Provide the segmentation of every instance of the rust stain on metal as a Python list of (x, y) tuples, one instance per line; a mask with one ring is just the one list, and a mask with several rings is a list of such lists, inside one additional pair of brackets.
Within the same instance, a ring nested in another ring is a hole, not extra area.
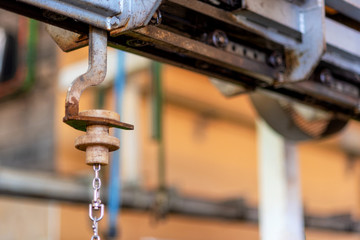
[(285, 56), (286, 68), (288, 72), (291, 72), (300, 65), (299, 58), (302, 56), (297, 55), (294, 50), (285, 50)]
[(88, 71), (74, 80), (67, 94), (65, 106), (65, 120), (72, 116), (77, 116), (79, 111), (79, 103), (82, 92), (88, 87), (97, 85), (101, 83), (105, 79), (107, 55), (106, 51), (107, 43), (107, 35), (106, 31), (105, 31), (91, 27), (90, 28), (89, 34), (91, 38), (89, 49), (89, 66)]
[(116, 37), (124, 33), (124, 31), (125, 33), (127, 28), (128, 30), (129, 21), (130, 23), (130, 18), (129, 18), (124, 25), (125, 26), (122, 26), (116, 29), (111, 31), (110, 34), (111, 37)]
[(73, 32), (57, 27), (51, 25), (47, 25), (46, 28), (47, 31), (53, 39), (64, 52), (68, 52), (85, 46), (88, 45), (89, 41), (88, 36), (83, 34), (80, 34)]
[(79, 109), (79, 104), (78, 100), (74, 97), (73, 97), (71, 102), (66, 102), (65, 107), (65, 117), (75, 116), (78, 115)]

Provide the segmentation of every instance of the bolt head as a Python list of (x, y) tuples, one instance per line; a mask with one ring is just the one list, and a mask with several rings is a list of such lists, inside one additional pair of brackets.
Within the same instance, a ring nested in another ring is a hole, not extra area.
[(322, 70), (320, 74), (320, 81), (325, 84), (331, 84), (333, 81), (332, 75), (330, 71), (327, 69), (323, 70)]
[(111, 27), (119, 27), (120, 23), (120, 21), (118, 17), (115, 16), (110, 19), (110, 23)]
[(227, 46), (228, 42), (228, 38), (225, 32), (219, 30), (215, 30), (212, 34), (212, 43), (214, 46), (223, 48)]
[(269, 64), (274, 67), (279, 67), (283, 65), (284, 64), (283, 57), (280, 52), (275, 51), (277, 52), (273, 52), (270, 56), (268, 60)]

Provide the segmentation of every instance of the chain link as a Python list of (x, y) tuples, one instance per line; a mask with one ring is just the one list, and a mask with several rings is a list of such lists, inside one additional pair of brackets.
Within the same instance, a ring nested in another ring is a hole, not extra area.
[[(92, 227), (93, 231), (93, 235), (90, 240), (101, 240), (99, 235), (98, 232), (98, 222), (103, 218), (104, 214), (104, 204), (101, 203), (100, 195), (101, 181), (100, 176), (99, 178), (99, 173), (101, 169), (101, 165), (100, 164), (96, 164), (92, 166), (95, 173), (95, 175), (92, 182), (93, 191), (93, 199), (91, 203), (89, 205), (89, 217), (93, 222)], [(97, 216), (93, 213), (99, 212), (100, 210), (100, 216)]]

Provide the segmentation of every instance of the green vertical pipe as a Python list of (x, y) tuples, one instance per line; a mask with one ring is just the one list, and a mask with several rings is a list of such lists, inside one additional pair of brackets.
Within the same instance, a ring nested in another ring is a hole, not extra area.
[(34, 20), (30, 19), (28, 25), (28, 29), (27, 50), (26, 61), (27, 69), (27, 73), (25, 81), (23, 85), (22, 90), (26, 91), (30, 89), (34, 83), (35, 82), (36, 64), (37, 38), (38, 40), (38, 22)]
[(163, 93), (162, 84), (161, 71), (162, 67), (160, 63), (156, 62), (152, 62), (152, 66), (153, 82), (152, 80), (153, 88), (153, 103), (152, 101), (153, 111), (152, 128), (153, 130), (152, 135), (153, 139), (157, 141), (159, 146), (158, 157), (158, 172), (159, 190), (166, 190), (166, 176), (165, 169), (166, 167), (164, 154), (163, 131)]
[(105, 104), (105, 99), (107, 91), (108, 90), (104, 87), (99, 87), (97, 88), (96, 89), (96, 93), (95, 104), (94, 104), (96, 109), (100, 109), (104, 108)]
[(161, 64), (157, 62), (152, 62), (153, 84), (152, 88), (153, 90), (153, 136), (152, 136), (154, 140), (161, 141), (162, 139), (162, 111), (163, 105), (162, 107), (163, 97), (162, 89), (161, 68)]

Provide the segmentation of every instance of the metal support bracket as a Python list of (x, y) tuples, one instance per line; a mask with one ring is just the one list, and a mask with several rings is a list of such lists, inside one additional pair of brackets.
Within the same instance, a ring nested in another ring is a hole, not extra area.
[[(278, 76), (279, 83), (286, 83), (299, 81), (308, 79), (311, 74), (318, 64), (326, 49), (324, 32), (325, 20), (325, 7), (324, 0), (311, 0), (307, 1), (302, 4), (294, 4), (290, 2), (272, 0), (270, 1), (244, 0), (242, 9), (235, 12), (238, 22), (271, 40), (285, 46), (286, 51), (285, 55), (286, 67), (286, 71)], [(273, 23), (270, 28), (269, 22)]]
[(53, 20), (62, 21), (68, 18), (72, 18), (101, 29), (109, 31), (117, 29), (117, 33), (127, 30), (147, 25), (153, 15), (160, 4), (162, 0), (148, 0), (144, 1), (130, 0), (110, 0), (106, 1), (98, 0), (69, 0), (65, 1), (53, 0), (18, 0), (21, 2), (42, 8), (45, 15)]

